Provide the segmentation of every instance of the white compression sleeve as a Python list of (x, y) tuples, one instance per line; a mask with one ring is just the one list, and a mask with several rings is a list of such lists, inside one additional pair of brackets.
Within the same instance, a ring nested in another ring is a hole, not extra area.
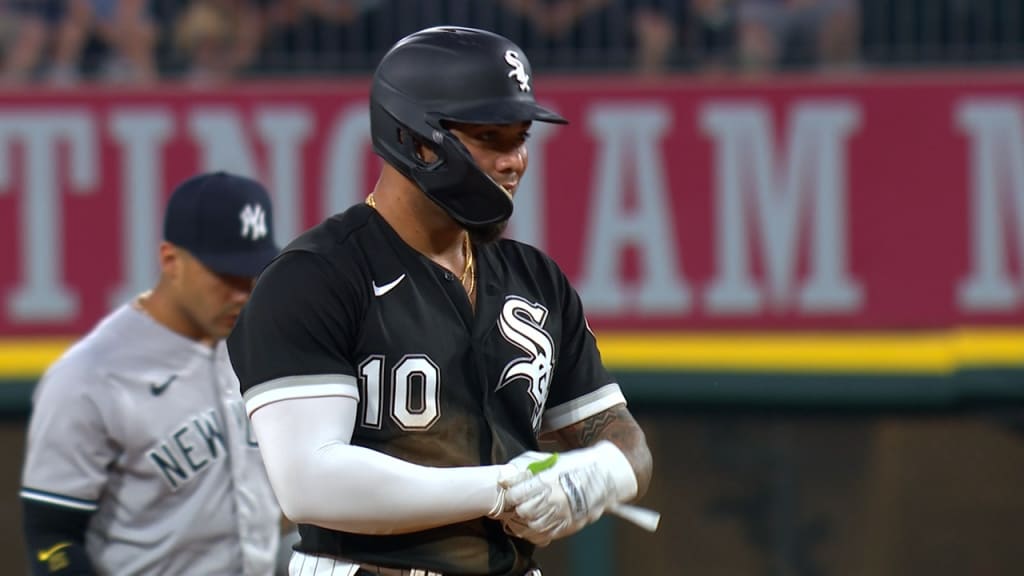
[(417, 465), (373, 450), (349, 444), (356, 419), (357, 401), (351, 397), (333, 396), (327, 397), (287, 399), (261, 406), (250, 416), (269, 477), (284, 513), (292, 521), (343, 531), (368, 534), (385, 534), (411, 532), (486, 516), (499, 500), (498, 479), (507, 466), (487, 466), (442, 468)]

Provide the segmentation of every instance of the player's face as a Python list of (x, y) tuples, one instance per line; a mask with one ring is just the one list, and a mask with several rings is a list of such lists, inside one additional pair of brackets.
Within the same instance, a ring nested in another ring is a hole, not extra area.
[[(512, 124), (475, 124), (455, 123), (450, 126), (450, 130), (466, 147), (479, 167), (510, 194), (514, 196), (528, 165), (528, 153), (526, 145), (529, 135), (530, 121)], [(495, 224), (470, 228), (469, 232), (476, 243), (483, 243), (493, 241), (500, 237), (507, 225), (507, 221)]]
[(230, 333), (243, 307), (250, 296), (254, 283), (254, 278), (219, 274), (210, 270), (190, 254), (183, 250), (178, 250), (181, 260), (178, 275), (175, 284), (180, 309), (203, 340), (218, 340), (226, 338)]
[(530, 121), (512, 124), (475, 124), (455, 123), (450, 126), (451, 131), (467, 148), (477, 165), (497, 183), (508, 191), (510, 195), (514, 195), (528, 164), (528, 154), (526, 144), (529, 135)]

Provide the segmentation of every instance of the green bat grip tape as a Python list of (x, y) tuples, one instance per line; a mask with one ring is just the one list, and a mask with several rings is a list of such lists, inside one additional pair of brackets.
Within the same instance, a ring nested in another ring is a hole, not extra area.
[(543, 460), (530, 463), (527, 467), (529, 471), (535, 475), (554, 466), (558, 458), (558, 453), (554, 453)]

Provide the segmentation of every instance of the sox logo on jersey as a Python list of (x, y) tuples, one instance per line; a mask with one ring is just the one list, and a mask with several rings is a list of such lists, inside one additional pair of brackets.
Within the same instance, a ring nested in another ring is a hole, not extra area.
[(496, 391), (520, 379), (526, 380), (528, 384), (527, 390), (534, 403), (532, 422), (534, 430), (539, 430), (541, 417), (548, 393), (554, 361), (554, 343), (549, 333), (542, 328), (548, 315), (548, 310), (539, 303), (532, 303), (519, 296), (508, 295), (498, 319), (499, 331), (507, 341), (526, 352), (527, 356), (519, 358), (508, 363), (503, 371)]

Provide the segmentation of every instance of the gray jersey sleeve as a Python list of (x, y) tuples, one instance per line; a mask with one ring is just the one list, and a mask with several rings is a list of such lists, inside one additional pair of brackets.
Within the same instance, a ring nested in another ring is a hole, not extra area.
[(27, 438), (25, 462), (22, 479), (22, 497), (83, 510), (95, 510), (99, 496), (106, 483), (108, 466), (116, 456), (116, 449), (110, 440), (109, 425), (93, 393), (100, 377), (97, 371), (83, 354), (72, 352), (51, 367), (39, 382), (33, 396), (33, 406)]

